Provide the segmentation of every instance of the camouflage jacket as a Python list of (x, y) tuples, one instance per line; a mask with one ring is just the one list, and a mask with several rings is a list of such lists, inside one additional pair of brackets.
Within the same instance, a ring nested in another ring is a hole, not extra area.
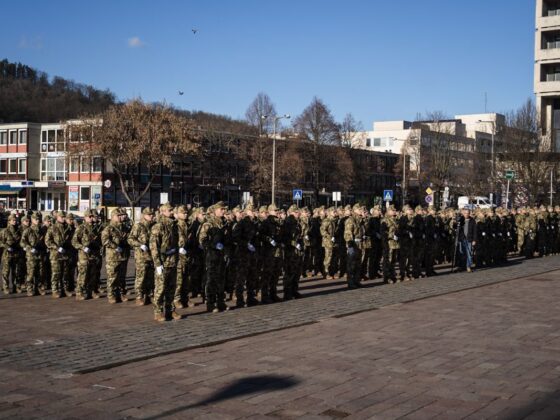
[(329, 217), (325, 217), (321, 222), (320, 231), (322, 239), (322, 246), (325, 248), (333, 248), (334, 244), (333, 238), (335, 237), (336, 223), (335, 219)]
[[(214, 216), (209, 216), (205, 222), (202, 225), (199, 232), (198, 237), (200, 243), (206, 252), (218, 252), (223, 253), (225, 245), (224, 243), (225, 239), (225, 227), (222, 219)], [(221, 244), (222, 249), (219, 249), (220, 245)]]
[(101, 236), (102, 244), (105, 250), (106, 257), (106, 261), (114, 263), (122, 262), (128, 260), (128, 256), (125, 252), (125, 245), (127, 248), (127, 232), (123, 228), (121, 223), (111, 221), (103, 230)]
[(382, 219), (381, 224), (381, 233), (383, 244), (391, 250), (399, 249), (400, 247), (398, 235), (398, 223), (396, 218), (387, 216)]
[(363, 243), (363, 238), (365, 235), (365, 228), (360, 221), (356, 216), (353, 215), (346, 218), (344, 226), (344, 239), (348, 246), (355, 246), (362, 249)]
[(20, 243), (22, 249), (26, 252), (27, 258), (40, 259), (44, 254), (46, 249), (44, 240), (46, 232), (38, 225), (33, 225), (26, 229), (23, 234)]
[[(78, 251), (79, 259), (83, 261), (90, 260), (96, 260), (101, 256), (102, 246), (100, 233), (93, 224), (83, 223), (75, 231), (72, 241), (73, 247)], [(89, 252), (85, 253), (84, 248), (88, 248)]]
[(177, 262), (179, 234), (177, 224), (173, 219), (163, 216), (162, 215), (159, 222), (152, 227), (150, 237), (150, 246), (149, 246), (152, 258), (156, 267), (161, 266), (168, 268), (177, 267)]
[[(1, 243), (6, 252), (5, 255), (12, 256), (16, 256), (21, 250), (20, 246), (21, 236), (21, 232), (17, 227), (12, 225), (8, 225), (2, 232), (1, 239)], [(7, 250), (11, 249), (11, 251)]]
[[(51, 259), (65, 260), (69, 260), (69, 253), (72, 248), (72, 229), (65, 223), (60, 223), (56, 222), (51, 225), (47, 231), (45, 239), (45, 243), (50, 252)], [(58, 252), (61, 247), (63, 252)]]
[(138, 222), (133, 226), (129, 235), (128, 234), (127, 242), (130, 246), (134, 248), (134, 255), (136, 261), (145, 262), (152, 262), (152, 259), (150, 251), (143, 251), (140, 247), (144, 245), (149, 248), (150, 240), (150, 231), (154, 224), (145, 220), (141, 220), (143, 221)]

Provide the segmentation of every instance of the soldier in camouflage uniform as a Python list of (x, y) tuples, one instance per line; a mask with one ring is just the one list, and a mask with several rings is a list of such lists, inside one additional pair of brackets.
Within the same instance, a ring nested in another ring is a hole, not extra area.
[(345, 225), (346, 221), (352, 213), (352, 207), (348, 205), (345, 207), (338, 210), (339, 217), (336, 221), (335, 240), (335, 246), (333, 255), (335, 266), (335, 272), (338, 272), (339, 279), (345, 276), (347, 268), (347, 245), (344, 239)]
[[(187, 245), (186, 249), (187, 253), (187, 270), (188, 282), (190, 289), (191, 297), (197, 297), (198, 294), (204, 295), (204, 256), (204, 252), (198, 238), (200, 228), (205, 219), (204, 210), (203, 208), (195, 208), (191, 216), (191, 219), (188, 230)], [(189, 300), (189, 306), (194, 306), (193, 302)]]
[(175, 208), (174, 213), (178, 231), (178, 254), (177, 271), (176, 288), (174, 298), (174, 302), (175, 308), (180, 308), (188, 307), (189, 301), (189, 293), (191, 289), (189, 282), (188, 270), (188, 256), (187, 245), (189, 233), (189, 227), (187, 223), (188, 215), (188, 209), (182, 205)]
[(311, 257), (311, 263), (314, 275), (322, 274), (325, 279), (328, 273), (324, 270), (324, 253), (322, 245), (322, 238), (321, 229), (322, 221), (325, 217), (325, 209), (323, 206), (318, 209), (314, 209), (313, 213), (313, 217), (311, 217), (309, 227), (309, 237)]
[(155, 284), (153, 304), (154, 308), (154, 319), (157, 321), (164, 321), (170, 318), (177, 320), (182, 318), (175, 310), (174, 305), (174, 298), (176, 287), (178, 250), (179, 246), (179, 234), (177, 225), (173, 218), (173, 207), (168, 203), (161, 205), (159, 210), (160, 214), (159, 221), (151, 228), (150, 243), (149, 247), (155, 268)]
[(436, 209), (431, 205), (428, 210), (428, 214), (424, 218), (424, 232), (425, 236), (424, 257), (425, 274), (428, 277), (436, 275), (434, 270), (435, 254), (437, 247), (438, 236), (436, 230)]
[(361, 287), (362, 266), (363, 238), (365, 235), (365, 229), (360, 220), (362, 216), (362, 207), (357, 203), (353, 208), (352, 213), (346, 218), (345, 222), (344, 237), (347, 250), (347, 284), (349, 289), (353, 289)]
[(290, 300), (301, 297), (299, 290), (299, 281), (301, 276), (303, 259), (303, 243), (302, 230), (299, 221), (299, 210), (295, 204), (289, 208), (287, 217), (280, 230), (280, 242), (284, 251), (284, 274), (283, 278), (284, 300)]
[(233, 228), (232, 237), (235, 245), (234, 249), (237, 265), (235, 286), (236, 300), (236, 307), (241, 308), (245, 303), (243, 292), (246, 287), (247, 292), (247, 306), (253, 306), (257, 304), (256, 293), (258, 287), (255, 269), (257, 261), (256, 248), (255, 243), (257, 231), (257, 226), (254, 220), (253, 206), (250, 203), (245, 209), (241, 219)]
[(209, 208), (209, 213), (207, 219), (201, 227), (199, 234), (199, 241), (205, 251), (206, 286), (205, 290), (207, 311), (217, 313), (229, 309), (225, 302), (225, 294), (224, 251), (225, 247), (224, 240), (225, 230), (223, 218), (227, 207), (221, 201)]
[[(20, 248), (20, 257), (18, 260), (16, 271), (16, 280), (17, 288), (18, 292), (22, 293), (25, 291), (26, 279), (26, 266), (25, 251)], [(31, 221), (30, 216), (20, 216), (20, 223), (19, 227), (20, 237), (22, 236), (25, 231), (30, 227)]]
[(400, 273), (400, 281), (404, 279), (405, 272), (403, 259), (400, 255), (399, 233), (398, 229), (399, 223), (396, 216), (396, 209), (391, 205), (387, 210), (385, 217), (381, 220), (381, 231), (383, 250), (383, 274), (384, 282), (390, 284), (398, 281), (395, 269), (395, 266), (398, 260)]
[(335, 209), (330, 207), (327, 211), (327, 216), (322, 220), (320, 230), (324, 251), (323, 274), (324, 272), (327, 279), (334, 279), (335, 271), (333, 267), (333, 256), (336, 238), (335, 237), (336, 228)]
[[(43, 254), (43, 271), (41, 280), (40, 293), (45, 296), (47, 290), (51, 289), (51, 272), (50, 253), (49, 248), (45, 246), (45, 250)], [(42, 224), (41, 229), (44, 239), (48, 230), (51, 226), (53, 222), (52, 216), (48, 215), (45, 215), (42, 220)]]
[(153, 224), (154, 211), (148, 207), (142, 210), (142, 217), (140, 221), (134, 224), (128, 237), (127, 241), (130, 247), (134, 248), (135, 270), (135, 300), (137, 305), (148, 305), (154, 289), (154, 267), (153, 262), (149, 248), (150, 240), (150, 234)]
[[(75, 289), (75, 275), (77, 267), (78, 261), (78, 253), (76, 249), (71, 245), (67, 251), (68, 261), (68, 268), (66, 272), (67, 277), (64, 281), (68, 286), (69, 290), (73, 292)], [(68, 228), (70, 232), (72, 239), (76, 231), (75, 220), (75, 216), (71, 213), (67, 213), (66, 218), (66, 223)]]
[(32, 223), (30, 227), (23, 232), (20, 244), (22, 249), (26, 254), (26, 287), (28, 296), (38, 295), (40, 291), (41, 283), (43, 272), (43, 264), (45, 249), (44, 237), (45, 233), (41, 228), (41, 223), (40, 216), (36, 213), (31, 216)]
[(53, 298), (59, 298), (65, 295), (69, 297), (73, 295), (69, 284), (64, 282), (69, 278), (67, 273), (68, 269), (68, 251), (71, 247), (72, 236), (71, 235), (71, 230), (68, 226), (65, 218), (67, 214), (63, 211), (57, 211), (56, 222), (51, 225), (46, 234), (45, 239), (45, 243), (50, 252), (51, 274), (51, 286)]
[(371, 209), (371, 217), (369, 223), (369, 228), (371, 235), (372, 246), (371, 253), (371, 261), (368, 268), (368, 277), (371, 279), (375, 279), (381, 277), (381, 262), (383, 254), (383, 248), (381, 232), (381, 227), (382, 215), (380, 206), (376, 206)]
[(84, 213), (84, 222), (76, 229), (72, 239), (72, 244), (78, 255), (78, 271), (76, 289), (76, 300), (80, 301), (93, 298), (94, 284), (97, 267), (102, 257), (101, 253), (102, 249), (101, 238), (100, 232), (96, 229), (94, 223), (95, 215), (95, 211), (87, 209)]
[[(107, 285), (107, 296), (109, 303), (113, 304), (121, 301), (121, 289), (120, 284), (121, 280), (122, 266), (127, 265), (128, 259), (124, 252), (127, 241), (127, 233), (125, 229), (122, 225), (122, 217), (119, 209), (113, 209), (110, 216), (111, 218), (110, 223), (103, 229), (101, 237), (103, 246), (105, 250), (106, 259)], [(127, 300), (124, 296), (122, 300)]]
[(262, 252), (261, 257), (261, 263), (262, 267), (261, 276), (261, 303), (269, 303), (281, 301), (277, 294), (277, 287), (282, 268), (282, 253), (280, 239), (281, 224), (277, 216), (278, 209), (272, 203), (267, 210), (265, 219), (261, 221), (259, 228), (260, 243)]
[[(131, 248), (126, 239), (122, 246), (123, 253), (122, 251), (123, 256), (126, 260), (125, 263), (120, 265), (120, 271), (118, 275), (118, 286), (120, 290), (120, 297), (123, 302), (128, 301), (126, 279), (128, 264), (129, 259), (131, 254)], [(120, 208), (119, 212), (122, 232), (127, 240), (129, 235), (132, 228), (132, 222), (129, 217), (128, 214), (124, 208)]]

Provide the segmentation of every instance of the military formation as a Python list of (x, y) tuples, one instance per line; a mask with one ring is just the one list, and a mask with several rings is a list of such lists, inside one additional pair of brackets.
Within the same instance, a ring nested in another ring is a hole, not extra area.
[[(400, 212), (392, 206), (367, 208), (361, 205), (308, 209), (293, 205), (284, 211), (274, 205), (228, 209), (222, 201), (205, 209), (165, 204), (156, 210), (145, 207), (137, 223), (132, 223), (124, 209), (113, 209), (107, 222), (94, 210), (86, 210), (80, 224), (71, 213), (56, 210), (47, 215), (33, 213), (27, 216), (12, 214), (8, 217), (8, 226), (0, 232), (3, 290), (5, 294), (26, 293), (30, 296), (47, 294), (49, 289), (53, 298), (76, 296), (76, 300), (96, 299), (105, 294), (109, 303), (114, 304), (132, 299), (132, 293), (127, 290), (126, 277), (129, 258), (133, 257), (135, 264), (134, 299), (138, 305), (152, 305), (156, 322), (182, 318), (175, 310), (194, 306), (193, 298), (201, 296), (208, 312), (216, 313), (228, 310), (228, 299), (238, 308), (301, 298), (299, 287), (301, 277), (345, 278), (349, 289), (361, 288), (364, 280), (380, 279), (389, 284), (437, 275), (434, 267), (447, 263), (461, 270), (465, 260), (456, 246), (462, 213), (450, 208), (440, 211), (430, 208), (404, 206)], [(477, 236), (474, 245), (475, 268), (504, 264), (509, 256), (517, 254), (528, 258), (549, 256), (560, 252), (560, 207), (543, 207), (537, 208), (474, 210)], [(101, 290), (101, 270), (104, 261), (107, 280), (105, 290)], [(282, 299), (278, 292), (282, 279)]]

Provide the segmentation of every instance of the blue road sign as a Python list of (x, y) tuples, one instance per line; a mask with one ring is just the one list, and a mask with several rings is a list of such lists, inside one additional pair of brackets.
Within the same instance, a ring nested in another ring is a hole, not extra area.
[(383, 195), (383, 200), (386, 201), (393, 201), (393, 190), (384, 190)]
[(293, 192), (293, 200), (299, 201), (302, 200), (303, 196), (303, 191), (300, 189), (294, 189)]

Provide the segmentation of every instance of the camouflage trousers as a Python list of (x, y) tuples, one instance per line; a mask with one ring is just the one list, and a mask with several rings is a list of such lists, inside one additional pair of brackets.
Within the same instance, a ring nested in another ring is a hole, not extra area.
[(395, 267), (398, 262), (399, 265), (400, 277), (401, 281), (405, 276), (404, 260), (401, 256), (400, 249), (391, 249), (386, 244), (383, 248), (383, 277), (385, 282), (392, 280), (397, 280), (397, 276)]
[(51, 288), (53, 293), (61, 293), (65, 291), (70, 291), (69, 285), (64, 281), (68, 279), (68, 260), (64, 259), (60, 259), (56, 257), (50, 259), (51, 267)]
[(147, 261), (143, 258), (136, 258), (135, 261), (135, 283), (134, 281), (135, 295), (136, 299), (145, 299), (148, 297), (153, 295), (154, 285), (154, 267), (152, 261)]
[(42, 284), (43, 276), (43, 257), (39, 255), (28, 252), (26, 256), (26, 287), (28, 294), (37, 294), (41, 290), (46, 290), (45, 284)]
[[(21, 265), (21, 259), (19, 254), (11, 254), (6, 251), (3, 256), (2, 261), (2, 269), (3, 289), (5, 293), (11, 292), (15, 293), (17, 288), (21, 288), (22, 284), (18, 283), (18, 276), (20, 275)], [(10, 289), (10, 279), (11, 278), (12, 285)]]
[(324, 250), (323, 272), (325, 276), (329, 275), (333, 276), (334, 272), (332, 265), (333, 251), (333, 247), (325, 247)]
[(75, 287), (75, 277), (77, 266), (77, 255), (73, 253), (69, 253), (69, 257), (67, 261), (67, 269), (64, 275), (64, 282), (67, 286), (67, 290), (74, 291)]
[(221, 252), (208, 249), (205, 260), (205, 292), (207, 307), (208, 310), (212, 310), (216, 308), (221, 309), (225, 308), (225, 277), (223, 256)]
[[(126, 294), (125, 280), (125, 278), (122, 274), (126, 272), (127, 261), (106, 261), (107, 283), (107, 298), (118, 298), (122, 293), (123, 288)], [(125, 268), (123, 271), (123, 265)]]
[(76, 295), (79, 296), (90, 297), (95, 290), (94, 289), (95, 280), (99, 263), (98, 260), (102, 257), (98, 256), (99, 257), (82, 257), (78, 262), (77, 268), (78, 270), (76, 286)]
[(189, 293), (191, 289), (189, 282), (190, 278), (189, 278), (187, 270), (188, 266), (188, 262), (186, 256), (179, 256), (177, 267), (176, 285), (174, 297), (174, 302), (180, 302), (184, 306), (188, 304), (189, 298)]
[(155, 315), (162, 314), (166, 316), (174, 310), (174, 296), (176, 288), (177, 270), (177, 266), (163, 267), (163, 274), (155, 274), (155, 283), (153, 303), (154, 311)]
[(300, 279), (302, 270), (303, 258), (303, 253), (292, 247), (287, 247), (284, 256), (284, 274), (283, 279), (284, 299), (287, 300), (292, 299), (298, 292)]

